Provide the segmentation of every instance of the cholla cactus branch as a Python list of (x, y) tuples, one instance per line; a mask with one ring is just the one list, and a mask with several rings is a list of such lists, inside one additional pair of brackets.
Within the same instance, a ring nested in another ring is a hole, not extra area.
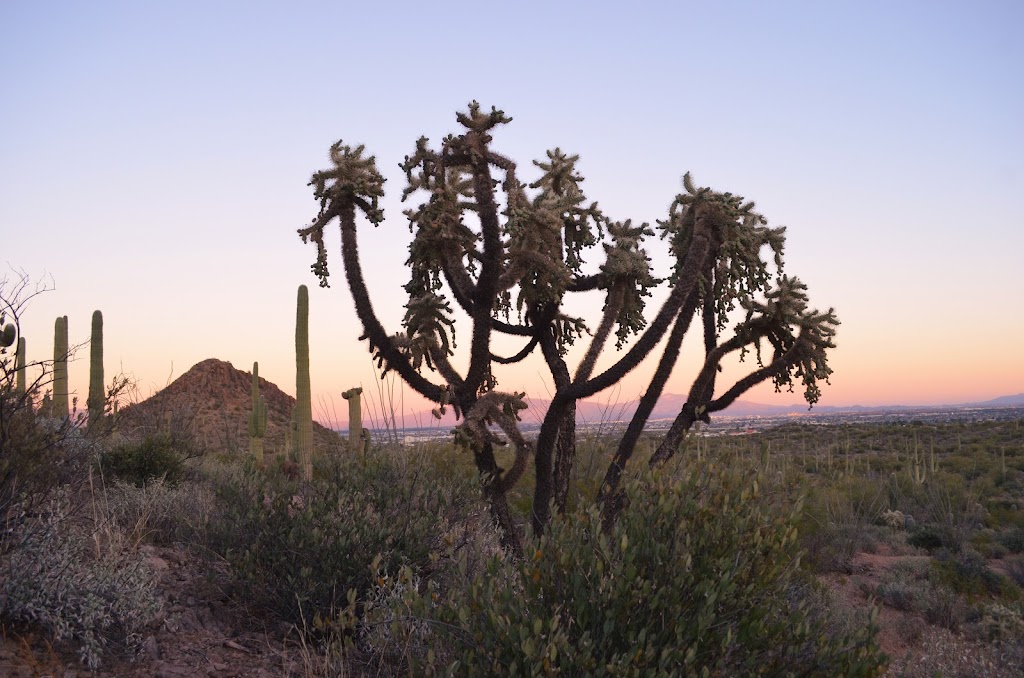
[[(525, 470), (533, 449), (532, 445), (524, 438), (518, 427), (519, 412), (528, 408), (524, 401), (525, 393), (506, 393), (491, 391), (481, 396), (470, 410), (466, 412), (463, 424), (456, 429), (456, 441), (475, 450), (480, 450), (489, 444), (506, 445), (510, 440), (515, 449), (515, 460), (511, 469), (501, 472), (496, 484), (502, 493), (506, 493), (513, 488)], [(489, 428), (496, 425), (507, 437), (508, 441), (504, 440)]]
[(512, 364), (523, 361), (535, 348), (540, 340), (535, 335), (519, 352), (512, 356), (505, 358), (491, 354), (491, 360), (499, 364)]

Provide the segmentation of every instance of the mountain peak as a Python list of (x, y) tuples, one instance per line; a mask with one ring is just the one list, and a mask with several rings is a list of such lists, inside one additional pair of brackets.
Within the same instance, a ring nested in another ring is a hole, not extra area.
[[(164, 426), (192, 429), (201, 444), (208, 448), (233, 453), (246, 452), (249, 444), (248, 417), (251, 410), (251, 372), (238, 370), (229, 362), (211, 358), (201, 361), (151, 397), (125, 408), (119, 415), (119, 427), (128, 433), (134, 430), (151, 430)], [(260, 376), (260, 392), (267, 404), (267, 428), (264, 443), (267, 454), (278, 454), (284, 450), (285, 432), (290, 425), (295, 399), (285, 393), (276, 385)], [(342, 437), (314, 421), (314, 446), (320, 450), (334, 449), (343, 445)]]

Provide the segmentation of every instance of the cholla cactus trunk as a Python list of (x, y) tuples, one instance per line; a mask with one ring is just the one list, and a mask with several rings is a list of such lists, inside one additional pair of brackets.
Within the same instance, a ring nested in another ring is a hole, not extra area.
[(362, 424), (361, 411), (361, 399), (362, 387), (356, 387), (342, 393), (342, 395), (348, 402), (349, 416), (348, 420), (349, 440), (349, 449), (353, 451), (364, 451), (364, 446), (361, 439), (364, 431)]
[(308, 288), (302, 284), (298, 289), (296, 329), (295, 334), (296, 356), (296, 395), (295, 418), (297, 426), (296, 436), (297, 454), (297, 462), (300, 466), (305, 480), (312, 480), (312, 456), (313, 438), (309, 360), (308, 319), (309, 311)]
[(104, 388), (103, 345), (103, 320), (101, 311), (97, 310), (93, 312), (92, 320), (90, 350), (90, 377), (87, 403), (88, 411), (88, 424), (91, 429), (103, 419), (105, 399)]
[(68, 316), (57, 317), (55, 324), (53, 393), (52, 406), (52, 416), (59, 418), (66, 418), (70, 416), (68, 393), (68, 382), (67, 361), (69, 349), (68, 344)]
[(258, 463), (262, 464), (264, 460), (264, 450), (263, 439), (265, 435), (267, 426), (267, 405), (264, 399), (260, 394), (259, 387), (258, 362), (254, 362), (252, 373), (251, 394), (252, 400), (249, 418), (250, 451)]
[(15, 360), (16, 376), (16, 390), (18, 394), (24, 394), (26, 391), (26, 341), (24, 337), (19, 337), (18, 342)]

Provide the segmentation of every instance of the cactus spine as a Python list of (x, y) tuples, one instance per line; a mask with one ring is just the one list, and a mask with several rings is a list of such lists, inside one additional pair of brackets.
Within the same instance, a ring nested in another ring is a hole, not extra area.
[(53, 392), (52, 407), (52, 416), (59, 418), (65, 418), (70, 416), (68, 393), (68, 381), (67, 362), (69, 350), (68, 345), (68, 316), (57, 317), (55, 323)]
[(348, 401), (349, 415), (348, 421), (349, 439), (349, 449), (363, 451), (364, 445), (362, 444), (363, 430), (361, 414), (361, 399), (362, 387), (356, 387), (342, 393), (342, 397)]
[(262, 464), (264, 460), (264, 454), (263, 439), (265, 435), (267, 426), (267, 405), (264, 398), (260, 395), (259, 388), (258, 362), (253, 363), (251, 391), (252, 401), (251, 411), (249, 417), (250, 451), (258, 463)]
[(103, 320), (101, 311), (97, 310), (93, 312), (92, 320), (90, 350), (90, 374), (89, 389), (87, 401), (88, 415), (88, 424), (91, 429), (102, 420), (105, 402), (104, 385), (103, 350)]
[(308, 288), (301, 284), (298, 289), (295, 341), (296, 347), (296, 395), (295, 418), (297, 424), (296, 441), (298, 456), (297, 462), (302, 470), (303, 478), (308, 481), (312, 479), (312, 454), (313, 438), (309, 360), (308, 320), (309, 310)]
[(26, 391), (26, 341), (24, 337), (19, 337), (17, 346), (17, 350), (15, 358), (16, 380), (16, 392), (23, 395)]

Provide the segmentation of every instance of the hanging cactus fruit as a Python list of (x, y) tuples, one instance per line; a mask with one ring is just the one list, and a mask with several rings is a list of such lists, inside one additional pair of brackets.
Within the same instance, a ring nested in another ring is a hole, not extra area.
[(358, 450), (363, 451), (363, 446), (361, 443), (362, 431), (363, 431), (361, 415), (361, 399), (362, 387), (356, 387), (341, 393), (342, 397), (348, 401), (349, 407), (349, 417), (348, 421), (349, 439), (349, 449), (353, 451)]
[(251, 408), (248, 421), (249, 425), (250, 445), (251, 452), (258, 463), (262, 464), (264, 460), (264, 453), (263, 440), (267, 427), (267, 406), (264, 398), (260, 395), (259, 388), (258, 362), (254, 362), (252, 373), (251, 395), (252, 399)]
[(297, 462), (301, 468), (304, 480), (312, 480), (312, 454), (313, 438), (309, 357), (308, 321), (309, 309), (308, 289), (304, 284), (298, 287), (296, 330), (295, 334), (296, 356), (296, 395), (295, 418), (297, 425), (296, 438), (297, 452)]
[(70, 412), (68, 396), (68, 381), (67, 362), (69, 350), (68, 345), (68, 316), (57, 317), (55, 324), (52, 415), (57, 418), (66, 418), (70, 416)]
[(90, 348), (90, 374), (89, 389), (87, 401), (89, 427), (92, 428), (100, 422), (103, 417), (105, 401), (104, 384), (103, 351), (103, 320), (101, 311), (97, 310), (93, 312)]

